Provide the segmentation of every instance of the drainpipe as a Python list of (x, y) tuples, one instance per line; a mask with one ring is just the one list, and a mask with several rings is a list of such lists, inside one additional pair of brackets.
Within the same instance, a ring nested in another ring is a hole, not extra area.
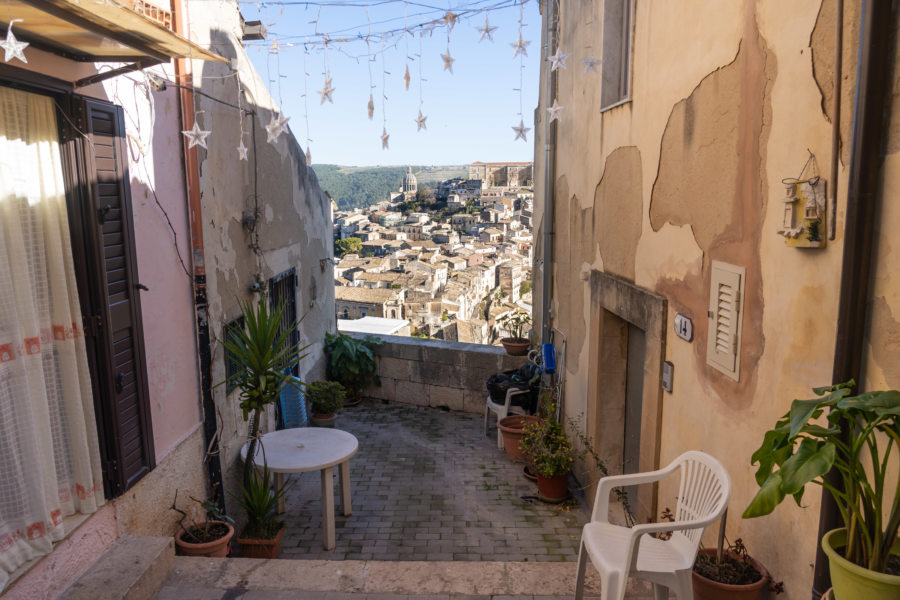
[[(541, 340), (543, 344), (551, 342), (552, 329), (551, 324), (551, 310), (553, 271), (554, 218), (555, 206), (554, 198), (555, 156), (557, 125), (550, 123), (545, 109), (540, 116), (544, 125), (544, 161), (545, 169), (544, 192), (544, 212), (542, 222), (543, 229), (542, 284), (542, 312), (541, 319), (542, 331)], [(543, 63), (545, 71), (545, 84), (544, 93), (545, 107), (551, 106), (556, 96), (557, 76), (551, 69), (551, 64), (547, 57), (553, 53), (553, 25), (556, 18), (556, 0), (546, 0), (544, 36), (545, 40)]]
[[(190, 226), (191, 255), (198, 355), (199, 361), (201, 397), (203, 417), (204, 445), (206, 449), (205, 463), (207, 473), (209, 498), (224, 509), (224, 492), (217, 432), (217, 420), (212, 390), (212, 360), (210, 339), (202, 222), (202, 207), (200, 199), (199, 164), (197, 148), (188, 148), (188, 140), (184, 137), (182, 145), (188, 201), (188, 218)], [(182, 130), (191, 130), (195, 122), (194, 96), (191, 83), (192, 65), (189, 59), (177, 58), (175, 62), (176, 81), (183, 86), (178, 88), (181, 107)], [(179, 0), (171, 0), (171, 9), (175, 32), (184, 37), (189, 37), (187, 6), (181, 9)]]
[[(870, 277), (874, 222), (879, 210), (879, 174), (882, 165), (887, 84), (890, 80), (892, 48), (890, 42), (893, 19), (891, 2), (884, 0), (864, 0), (862, 8), (853, 132), (852, 138), (839, 305), (832, 382), (837, 383), (855, 379), (859, 389), (863, 387), (861, 369), (870, 293)], [(831, 584), (827, 570), (828, 560), (821, 548), (822, 537), (827, 531), (842, 526), (841, 516), (830, 494), (823, 489), (812, 598), (818, 600)], [(840, 477), (833, 471), (828, 475), (836, 486), (840, 486)]]
[(829, 240), (835, 240), (836, 232), (836, 224), (838, 171), (840, 152), (840, 142), (842, 70), (843, 22), (843, 0), (836, 0), (835, 15), (835, 47), (832, 110), (832, 145), (830, 178), (829, 182), (830, 194), (828, 209), (828, 221), (827, 228)]

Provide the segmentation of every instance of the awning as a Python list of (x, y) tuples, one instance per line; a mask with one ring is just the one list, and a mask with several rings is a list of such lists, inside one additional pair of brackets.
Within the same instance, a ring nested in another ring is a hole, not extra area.
[(228, 60), (186, 39), (170, 30), (171, 13), (143, 0), (6, 0), (0, 12), (0, 26), (5, 34), (8, 19), (23, 19), (14, 23), (13, 31), (17, 38), (31, 44), (36, 48), (57, 54), (76, 61), (93, 62), (131, 62), (131, 65), (76, 82), (76, 88), (128, 71), (132, 71), (180, 57), (224, 62)]

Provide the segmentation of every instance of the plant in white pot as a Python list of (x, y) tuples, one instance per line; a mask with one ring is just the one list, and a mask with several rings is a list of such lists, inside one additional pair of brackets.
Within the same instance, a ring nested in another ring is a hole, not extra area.
[[(752, 456), (751, 461), (760, 465), (756, 475), (760, 489), (744, 512), (744, 517), (756, 517), (768, 514), (788, 495), (800, 503), (806, 484), (812, 482), (829, 490), (837, 505), (845, 527), (828, 532), (823, 538), (823, 548), (828, 556), (835, 600), (851, 600), (855, 598), (894, 600), (900, 597), (900, 543), (897, 538), (900, 527), (900, 479), (896, 475), (900, 462), (900, 392), (895, 390), (871, 392), (850, 396), (854, 381), (838, 385), (813, 389), (818, 398), (792, 401), (791, 409), (765, 435), (762, 445)], [(841, 485), (835, 485), (825, 476), (834, 467)]]

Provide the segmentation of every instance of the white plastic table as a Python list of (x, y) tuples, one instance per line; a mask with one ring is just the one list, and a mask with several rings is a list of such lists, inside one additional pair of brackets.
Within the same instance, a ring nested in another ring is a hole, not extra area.
[[(265, 434), (261, 439), (262, 445), (258, 444), (254, 463), (257, 468), (262, 468), (264, 459), (270, 471), (275, 474), (277, 490), (282, 486), (284, 473), (299, 473), (321, 470), (323, 538), (324, 549), (330, 550), (335, 547), (334, 499), (333, 470), (337, 464), (340, 468), (340, 484), (341, 506), (344, 515), (350, 515), (352, 511), (350, 487), (349, 460), (358, 450), (358, 440), (350, 433), (336, 429), (307, 427), (280, 430)], [(241, 459), (246, 460), (249, 442), (241, 448)], [(284, 497), (278, 503), (278, 514), (284, 513)]]

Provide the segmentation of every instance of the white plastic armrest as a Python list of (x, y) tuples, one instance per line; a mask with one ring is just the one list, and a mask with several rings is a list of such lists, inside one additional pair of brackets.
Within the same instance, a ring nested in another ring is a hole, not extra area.
[(654, 471), (631, 474), (608, 476), (601, 479), (598, 483), (595, 499), (594, 509), (592, 513), (592, 521), (608, 522), (608, 509), (609, 493), (614, 488), (650, 483), (660, 480), (671, 473), (680, 466), (676, 464)]
[(507, 391), (506, 398), (506, 406), (508, 410), (513, 396), (522, 394), (526, 393), (530, 393), (531, 389), (512, 389), (512, 388)]

